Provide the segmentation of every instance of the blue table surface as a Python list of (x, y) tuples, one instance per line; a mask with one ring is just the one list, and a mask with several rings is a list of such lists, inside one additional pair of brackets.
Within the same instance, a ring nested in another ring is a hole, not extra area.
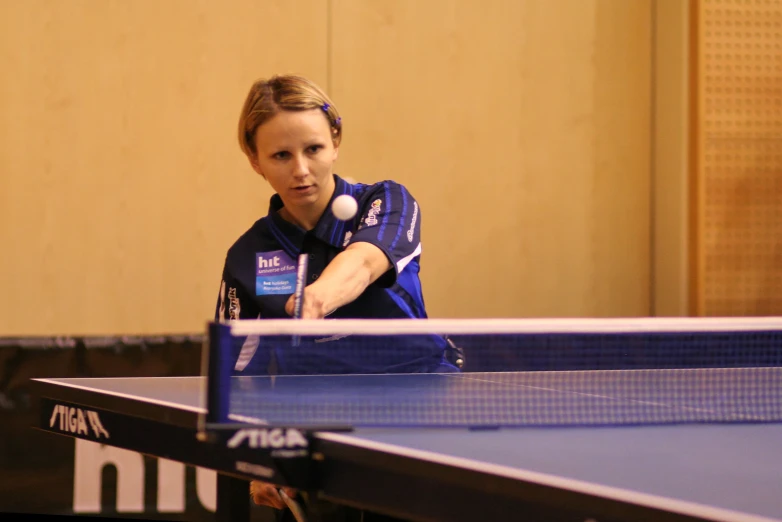
[[(393, 446), (395, 452), (414, 450), (430, 452), (434, 459), (452, 457), (472, 460), (477, 468), (487, 464), (501, 466), (508, 470), (524, 470), (690, 502), (782, 520), (782, 424), (692, 424), (659, 426), (502, 428), (497, 430), (473, 430), (450, 428), (359, 428), (349, 435), (358, 444), (380, 443)], [(167, 377), (159, 378), (51, 379), (114, 394), (122, 394), (146, 401), (156, 401), (177, 408), (201, 410), (201, 390), (204, 380), (200, 377)], [(285, 387), (285, 381), (278, 376), (275, 387)], [(255, 386), (267, 386), (263, 379), (255, 378)], [(304, 382), (317, 382), (309, 377), (293, 377)], [(316, 387), (307, 387), (301, 393), (318, 392)]]
[(599, 427), (579, 428), (514, 428), (491, 431), (472, 431), (456, 429), (423, 429), (371, 428), (357, 430), (359, 439), (397, 446), (403, 451), (412, 449), (550, 475), (647, 494), (782, 520), (782, 424), (698, 424), (691, 425)]

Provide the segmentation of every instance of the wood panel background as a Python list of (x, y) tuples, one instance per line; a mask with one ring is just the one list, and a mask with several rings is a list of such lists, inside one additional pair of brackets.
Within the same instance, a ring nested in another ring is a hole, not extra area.
[(406, 184), (422, 204), (424, 251), (422, 276), (429, 312), (436, 317), (612, 316), (647, 315), (651, 311), (653, 13), (653, 0), (438, 0), (424, 3), (411, 0), (235, 0), (230, 2), (69, 0), (0, 0), (0, 224), (2, 302), (0, 335), (152, 334), (200, 331), (212, 316), (225, 249), (266, 210), (270, 189), (250, 168), (235, 142), (236, 119), (247, 88), (255, 78), (282, 72), (302, 73), (328, 88), (343, 115), (345, 136), (337, 172), (366, 183), (391, 177)]
[(332, 91), (343, 104), (348, 127), (342, 166), (358, 179), (396, 178), (406, 183), (422, 202), (425, 237), (422, 276), (433, 316), (593, 316), (646, 314), (649, 300), (650, 10), (649, 2), (599, 1), (416, 2), (391, 0), (370, 2), (336, 1), (333, 16)]
[(692, 285), (692, 313), (696, 315), (719, 316), (754, 315), (782, 315), (782, 1), (698, 0), (693, 18), (697, 61), (694, 91), (695, 148), (693, 206), (694, 251)]
[(691, 138), (693, 131), (690, 79), (694, 61), (691, 53), (692, 25), (691, 6), (697, 0), (654, 0), (653, 79), (652, 185), (651, 193), (653, 220), (652, 247), (652, 305), (650, 316), (690, 316), (690, 260), (694, 247), (690, 232), (690, 221)]

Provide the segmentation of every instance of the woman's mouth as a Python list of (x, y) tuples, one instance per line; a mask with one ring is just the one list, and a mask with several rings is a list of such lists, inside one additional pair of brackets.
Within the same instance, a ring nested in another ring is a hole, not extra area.
[(303, 195), (307, 195), (312, 193), (315, 189), (313, 185), (303, 185), (301, 186), (293, 187), (293, 191), (298, 194)]

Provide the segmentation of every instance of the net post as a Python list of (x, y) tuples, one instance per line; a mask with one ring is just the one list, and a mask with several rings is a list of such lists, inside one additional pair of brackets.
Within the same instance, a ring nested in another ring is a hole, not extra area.
[(216, 322), (209, 322), (208, 327), (208, 347), (206, 363), (207, 367), (205, 371), (206, 379), (206, 424), (226, 423), (229, 419), (230, 399), (230, 386), (231, 372), (230, 358), (226, 356), (231, 346), (231, 331), (230, 326)]

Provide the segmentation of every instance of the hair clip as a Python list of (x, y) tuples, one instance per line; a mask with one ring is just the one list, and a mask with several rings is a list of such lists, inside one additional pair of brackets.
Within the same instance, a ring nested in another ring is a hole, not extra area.
[(328, 103), (324, 103), (324, 105), (322, 107), (323, 110), (327, 112), (330, 106)]
[(341, 123), (341, 117), (338, 117), (335, 122), (336, 125), (340, 125)]

